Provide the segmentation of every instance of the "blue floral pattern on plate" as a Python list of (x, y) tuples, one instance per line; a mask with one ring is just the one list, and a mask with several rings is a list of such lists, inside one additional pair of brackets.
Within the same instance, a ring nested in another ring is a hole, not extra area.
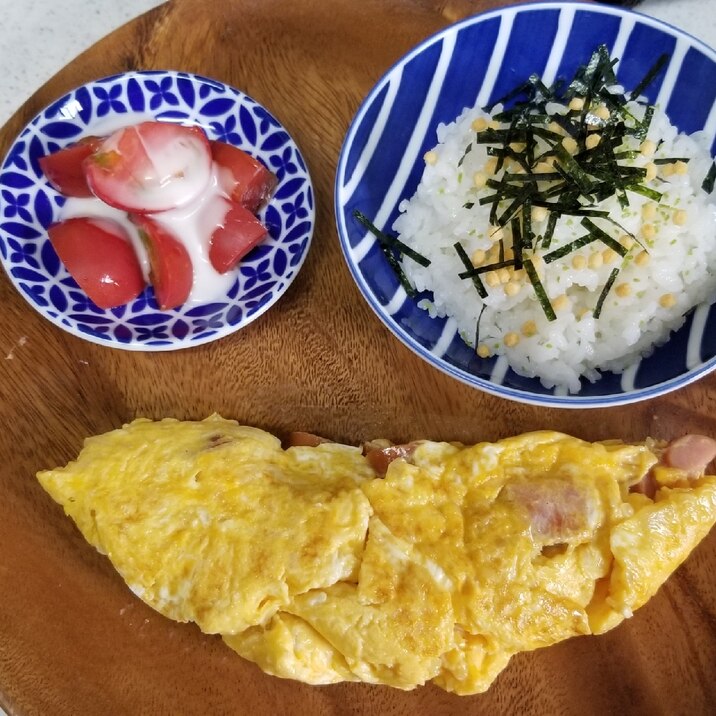
[(439, 31), (398, 61), (376, 85), (360, 107), (350, 127), (339, 158), (335, 188), (335, 209), (339, 238), (349, 267), (366, 301), (395, 336), (427, 362), (464, 383), (502, 397), (537, 405), (563, 407), (601, 407), (618, 405), (653, 397), (688, 384), (716, 368), (716, 304), (709, 302), (697, 306), (682, 328), (648, 357), (634, 363), (621, 375), (605, 372), (597, 383), (582, 380), (580, 392), (572, 394), (542, 386), (538, 379), (519, 376), (510, 369), (504, 357), (482, 359), (460, 339), (454, 320), (431, 316), (419, 307), (420, 300), (432, 297), (426, 292), (412, 299), (404, 291), (374, 237), (352, 218), (355, 209), (370, 217), (379, 228), (389, 231), (398, 215), (400, 203), (414, 193), (423, 172), (423, 154), (435, 144), (437, 125), (452, 122), (465, 107), (474, 106), (478, 97), (484, 105), (500, 97), (533, 73), (544, 76), (546, 68), (557, 77), (569, 77), (603, 42), (619, 60), (616, 77), (627, 87), (635, 87), (662, 52), (671, 55), (664, 74), (646, 90), (649, 101), (663, 103), (672, 122), (684, 133), (705, 129), (714, 155), (716, 151), (716, 53), (701, 42), (661, 22), (620, 8), (572, 2), (542, 2), (517, 5), (477, 15)]
[[(265, 108), (240, 91), (214, 80), (181, 71), (130, 72), (94, 81), (75, 89), (38, 114), (25, 128), (10, 149), (0, 169), (0, 258), (10, 279), (28, 302), (46, 318), (70, 333), (93, 342), (130, 350), (155, 351), (191, 347), (221, 338), (245, 326), (270, 308), (288, 288), (304, 262), (313, 234), (315, 219), (314, 194), (306, 162), (285, 128)], [(278, 183), (273, 199), (260, 215), (270, 236), (245, 257), (235, 271), (236, 279), (226, 295), (208, 304), (187, 304), (170, 311), (159, 311), (151, 285), (132, 303), (108, 310), (98, 308), (84, 294), (60, 262), (46, 234), (47, 227), (57, 219), (65, 199), (46, 182), (37, 159), (91, 133), (111, 119), (115, 126), (122, 125), (122, 115), (127, 115), (127, 124), (149, 118), (200, 125), (210, 138), (228, 142), (257, 157), (277, 175)]]

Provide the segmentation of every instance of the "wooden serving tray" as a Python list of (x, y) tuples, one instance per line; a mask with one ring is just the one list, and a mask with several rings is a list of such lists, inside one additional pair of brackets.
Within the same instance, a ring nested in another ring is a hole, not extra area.
[(76, 59), (36, 93), (0, 132), (1, 156), (28, 120), (46, 105), (80, 83), (129, 69), (180, 69), (212, 77), (243, 90), (270, 109), (294, 136), (310, 166), (317, 197), (317, 224), (312, 249), (297, 280), (274, 308), (243, 330), (218, 342), (175, 353), (132, 353), (94, 345), (59, 330), (34, 311), (14, 289), (5, 275), (0, 276), (0, 412), (0, 703), (11, 715), (188, 714), (391, 714), (713, 714), (716, 687), (716, 530), (710, 535), (651, 602), (626, 623), (602, 637), (576, 638), (554, 647), (515, 657), (487, 694), (460, 698), (430, 686), (406, 692), (355, 683), (315, 688), (270, 677), (191, 625), (174, 624), (151, 610), (132, 595), (106, 559), (91, 549), (36, 482), (35, 471), (65, 463), (78, 453), (84, 437), (112, 429), (136, 417), (200, 419), (213, 412), (281, 434), (304, 428), (349, 443), (380, 436), (400, 441), (418, 437), (467, 441), (490, 440), (529, 430), (552, 427), (587, 439), (673, 437), (688, 431), (716, 435), (716, 375), (660, 399), (616, 409), (572, 411), (518, 405), (471, 389), (431, 368), (398, 342), (373, 314), (352, 281), (339, 247), (332, 210), (333, 182), (341, 142), (357, 106), (384, 71), (412, 46), (448, 23), (501, 2), (457, 0), (174, 0), (122, 27)]

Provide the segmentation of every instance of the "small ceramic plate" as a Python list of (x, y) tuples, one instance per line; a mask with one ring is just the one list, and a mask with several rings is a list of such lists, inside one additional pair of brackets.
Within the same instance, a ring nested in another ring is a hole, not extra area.
[[(288, 132), (264, 107), (238, 90), (213, 80), (180, 71), (130, 72), (94, 81), (79, 87), (43, 110), (25, 127), (10, 149), (0, 169), (0, 256), (8, 276), (25, 299), (46, 318), (69, 333), (96, 343), (129, 350), (150, 351), (171, 350), (195, 346), (221, 338), (247, 325), (275, 303), (295, 278), (309, 250), (315, 220), (313, 188), (305, 161)], [(259, 217), (267, 227), (270, 236), (246, 256), (235, 270), (236, 280), (226, 294), (209, 303), (188, 304), (169, 311), (159, 311), (150, 286), (135, 301), (110, 310), (98, 308), (87, 298), (60, 262), (46, 234), (47, 227), (57, 220), (65, 199), (48, 184), (39, 167), (38, 158), (59, 149), (104, 126), (115, 128), (148, 119), (162, 120), (202, 126), (210, 138), (233, 144), (261, 160), (279, 178), (275, 194)]]
[(716, 367), (716, 312), (708, 301), (694, 309), (681, 329), (649, 357), (633, 364), (621, 375), (605, 372), (594, 384), (584, 379), (576, 395), (545, 388), (538, 379), (521, 377), (509, 368), (505, 358), (480, 358), (459, 337), (454, 320), (431, 316), (417, 305), (432, 296), (427, 292), (408, 298), (374, 237), (357, 222), (352, 213), (358, 209), (382, 230), (390, 233), (402, 201), (413, 195), (422, 175), (424, 153), (435, 145), (438, 124), (451, 122), (477, 99), (483, 106), (501, 97), (533, 73), (546, 77), (571, 77), (601, 43), (619, 60), (616, 78), (627, 88), (636, 86), (663, 52), (671, 57), (663, 74), (646, 91), (649, 100), (664, 105), (673, 124), (688, 134), (704, 128), (716, 150), (716, 52), (674, 27), (630, 11), (596, 4), (547, 2), (516, 5), (472, 17), (436, 33), (397, 62), (369, 93), (350, 126), (339, 159), (335, 190), (335, 206), (339, 236), (350, 270), (367, 302), (396, 337), (427, 362), (469, 385), (506, 398), (544, 406), (579, 407), (614, 406), (653, 397), (688, 384)]

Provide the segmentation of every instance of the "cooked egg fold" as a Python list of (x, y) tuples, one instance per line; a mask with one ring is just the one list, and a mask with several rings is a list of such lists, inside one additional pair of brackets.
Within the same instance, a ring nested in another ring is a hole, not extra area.
[[(107, 555), (134, 593), (159, 612), (178, 621), (195, 621), (204, 632), (221, 634), (227, 645), (271, 674), (312, 684), (361, 681), (410, 689), (430, 681), (459, 695), (485, 691), (514, 654), (552, 644), (572, 636), (602, 633), (623, 621), (651, 597), (716, 523), (716, 479), (665, 464), (664, 448), (655, 444), (591, 443), (548, 430), (475, 446), (422, 441), (397, 451), (382, 477), (360, 448), (331, 443), (283, 449), (279, 440), (265, 432), (214, 416), (199, 422), (137, 420), (119, 430), (88, 439), (76, 462), (37, 475), (42, 485), (65, 510), (91, 544)], [(634, 489), (651, 479), (654, 492)]]
[[(88, 440), (79, 461), (62, 470), (43, 473), (40, 478), (44, 487), (62, 504), (88, 540), (111, 560), (134, 593), (162, 614), (178, 621), (194, 621), (207, 633), (232, 634), (267, 621), (297, 594), (357, 577), (371, 506), (360, 488), (360, 481), (371, 477), (357, 449), (333, 444), (307, 453), (306, 449), (282, 450), (279, 440), (264, 432), (214, 418), (198, 423), (137, 421), (126, 429)], [(339, 467), (331, 472), (320, 469), (322, 454)]]

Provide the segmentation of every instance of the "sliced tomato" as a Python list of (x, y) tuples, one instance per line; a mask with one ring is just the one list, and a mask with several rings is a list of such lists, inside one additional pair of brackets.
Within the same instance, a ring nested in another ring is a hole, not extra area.
[(39, 164), (44, 174), (55, 189), (64, 195), (70, 197), (91, 197), (92, 195), (86, 180), (83, 167), (84, 160), (97, 150), (104, 140), (99, 137), (90, 136), (82, 139), (72, 145), (48, 155), (39, 158)]
[(99, 198), (111, 206), (136, 213), (154, 213), (185, 205), (197, 198), (208, 186), (212, 173), (212, 163), (210, 147), (204, 131), (200, 127), (148, 121), (122, 129), (109, 136), (83, 164), (89, 189)]
[(222, 170), (219, 175), (219, 180), (222, 187), (232, 200), (240, 204), (250, 211), (256, 213), (266, 204), (277, 184), (277, 178), (257, 159), (236, 147), (220, 141), (211, 141), (211, 148), (213, 159)]
[(145, 287), (145, 282), (138, 259), (125, 229), (119, 223), (103, 218), (73, 218), (51, 225), (48, 230), (50, 240), (57, 254), (79, 286), (99, 308), (111, 308), (128, 302), (138, 296)]
[(182, 304), (188, 299), (193, 283), (193, 269), (191, 259), (184, 245), (168, 230), (157, 221), (146, 215), (133, 214), (129, 217), (138, 228), (140, 236), (147, 249), (150, 265), (150, 280), (153, 285), (158, 305), (163, 310), (169, 310)]
[(221, 210), (216, 215), (223, 216), (217, 227), (210, 236), (209, 258), (214, 269), (221, 273), (225, 273), (235, 267), (238, 262), (252, 249), (265, 238), (268, 232), (265, 226), (246, 208), (223, 197), (217, 197), (216, 202), (220, 202), (223, 206), (223, 214)]

